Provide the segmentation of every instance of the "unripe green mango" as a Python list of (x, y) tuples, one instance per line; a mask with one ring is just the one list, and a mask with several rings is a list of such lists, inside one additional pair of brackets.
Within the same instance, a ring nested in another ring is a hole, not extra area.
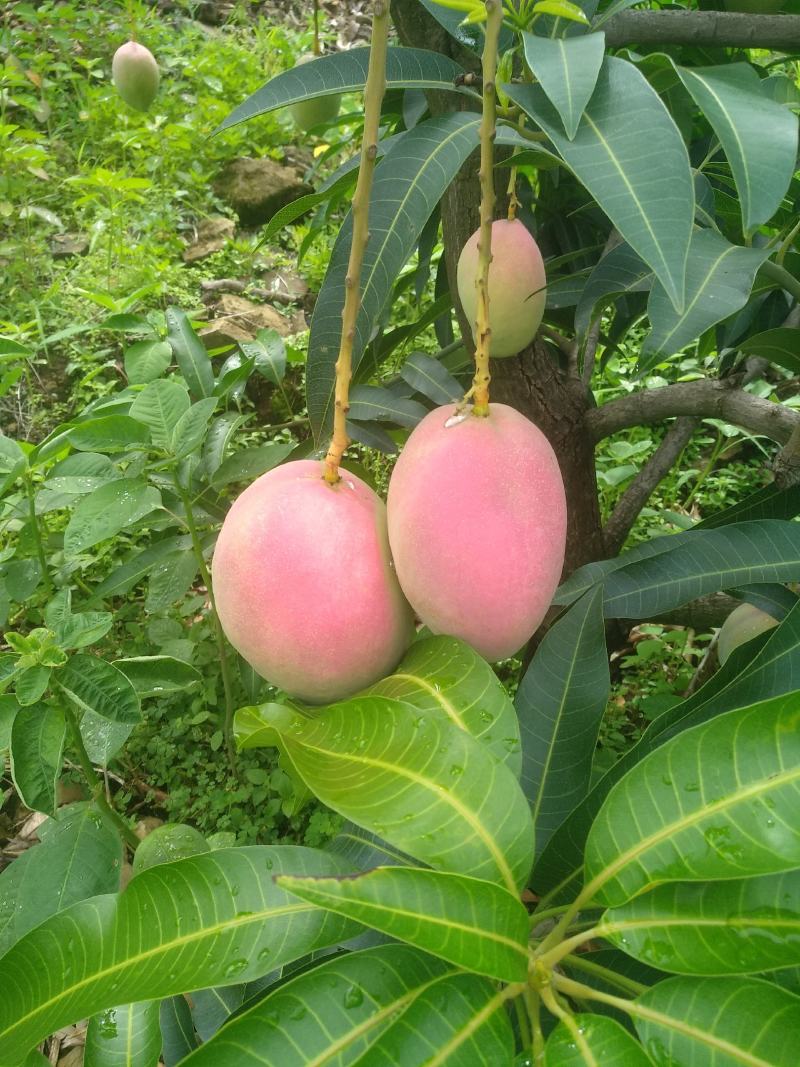
[[(544, 264), (537, 243), (520, 220), (497, 220), (492, 225), (492, 259), (489, 269), (490, 356), (495, 357), (509, 357), (518, 354), (532, 342), (542, 320), (546, 298), (546, 280)], [(477, 281), (479, 270), (479, 229), (469, 239), (462, 250), (457, 267), (457, 289), (464, 312), (470, 322), (474, 338), (477, 307)]]
[(147, 48), (134, 41), (129, 41), (117, 49), (112, 61), (112, 79), (119, 94), (125, 103), (142, 113), (148, 110), (157, 93), (160, 78), (159, 71), (155, 58)]
[(717, 641), (717, 652), (721, 664), (725, 663), (734, 650), (744, 643), (753, 639), (765, 631), (777, 625), (777, 620), (752, 604), (746, 603), (739, 606), (728, 616), (720, 630)]
[[(338, 116), (341, 104), (341, 94), (334, 94), (301, 101), (291, 105), (289, 109), (295, 124), (302, 132), (307, 132), (313, 128), (327, 122), (331, 122)], [(295, 65), (297, 66), (305, 64), (319, 58), (311, 54), (300, 56)]]

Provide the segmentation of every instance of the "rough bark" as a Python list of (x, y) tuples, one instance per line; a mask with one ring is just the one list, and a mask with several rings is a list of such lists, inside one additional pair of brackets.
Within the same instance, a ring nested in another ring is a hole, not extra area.
[(709, 47), (767, 48), (789, 53), (800, 48), (800, 16), (783, 14), (773, 15), (761, 15), (721, 12), (686, 11), (627, 11), (612, 17), (603, 28), (608, 46), (614, 48), (635, 44), (668, 45), (689, 45)]

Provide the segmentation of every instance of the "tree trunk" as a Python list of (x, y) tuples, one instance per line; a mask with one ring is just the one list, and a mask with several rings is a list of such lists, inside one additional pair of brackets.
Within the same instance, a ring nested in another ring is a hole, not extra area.
[[(565, 483), (569, 516), (565, 576), (583, 564), (605, 556), (598, 498), (593, 444), (584, 426), (584, 416), (591, 403), (587, 388), (577, 379), (564, 377), (544, 344), (537, 342), (519, 356), (492, 361), (492, 398), (515, 407), (534, 422), (548, 437), (557, 455)], [(480, 194), (477, 172), (477, 157), (471, 157), (444, 196), (442, 204), (442, 222), (447, 271), (463, 337), (471, 341), (471, 331), (456, 297), (456, 266), (461, 249), (478, 225)], [(450, 55), (464, 66), (479, 70), (477, 58), (457, 44), (429, 14), (418, 0), (392, 0), (392, 13), (402, 44), (433, 49)], [(470, 105), (465, 98), (450, 94), (431, 92), (430, 98), (431, 111), (439, 113)], [(506, 171), (498, 174), (498, 199), (501, 206), (505, 201)]]

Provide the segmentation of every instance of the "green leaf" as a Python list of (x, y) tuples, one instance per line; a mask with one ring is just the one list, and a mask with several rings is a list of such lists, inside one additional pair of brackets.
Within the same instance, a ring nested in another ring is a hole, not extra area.
[(768, 982), (750, 978), (691, 978), (677, 977), (660, 982), (636, 1000), (635, 1028), (657, 1067), (737, 1067), (797, 1067), (797, 1035), (800, 1031), (800, 998)]
[(124, 478), (101, 486), (86, 496), (82, 497), (72, 512), (64, 534), (64, 553), (69, 556), (74, 556), (102, 541), (107, 540), (160, 507), (162, 497), (156, 488), (132, 479)]
[(429, 411), (415, 400), (397, 396), (384, 387), (365, 385), (357, 385), (351, 390), (349, 417), (356, 420), (388, 422), (400, 426), (414, 428)]
[(209, 421), (218, 401), (214, 396), (193, 404), (181, 417), (178, 421), (173, 432), (172, 441), (172, 450), (177, 459), (183, 458), (200, 448), (205, 438)]
[(161, 1001), (160, 1021), (163, 1043), (162, 1057), (166, 1067), (175, 1067), (198, 1046), (198, 1040), (194, 1030), (191, 1010), (184, 996), (174, 996)]
[(76, 450), (90, 452), (107, 452), (127, 450), (132, 447), (146, 445), (149, 439), (146, 427), (134, 417), (127, 415), (109, 415), (81, 422), (66, 432), (66, 439)]
[(59, 647), (66, 649), (75, 649), (85, 647), (94, 643), (102, 638), (110, 630), (113, 623), (113, 615), (108, 612), (82, 612), (68, 616), (53, 627)]
[(130, 384), (146, 384), (160, 377), (172, 362), (172, 349), (167, 342), (146, 340), (136, 342), (127, 348), (124, 353), (124, 368)]
[(29, 848), (0, 874), (0, 958), (27, 932), (54, 914), (81, 900), (118, 890), (123, 856), (121, 841), (115, 828), (89, 805), (64, 809), (58, 820), (39, 845)]
[(161, 1051), (161, 1032), (159, 1020), (159, 1001), (148, 1001), (109, 1009), (91, 1018), (87, 1031), (83, 1067), (157, 1067)]
[[(572, 141), (564, 135), (560, 119), (539, 85), (503, 85), (504, 91), (529, 114), (550, 138), (563, 159), (596, 200), (625, 240), (657, 274), (677, 310), (684, 306), (686, 266), (694, 216), (694, 187), (687, 151), (682, 138), (663, 102), (636, 67), (622, 59), (607, 56), (599, 73), (597, 85)], [(658, 143), (658, 152), (651, 151), (654, 143)]]
[(139, 699), (131, 683), (122, 671), (106, 661), (91, 655), (79, 654), (71, 657), (67, 664), (57, 673), (54, 680), (80, 711), (90, 711), (114, 723), (133, 725), (141, 721), (141, 713)]
[(800, 965), (800, 870), (713, 883), (680, 883), (661, 885), (604, 914), (600, 924), (601, 936), (634, 957), (660, 969), (684, 974), (705, 975), (744, 974)]
[(13, 721), (17, 713), (19, 706), (15, 698), (9, 695), (0, 696), (0, 755), (9, 749), (11, 742), (11, 733)]
[[(477, 24), (465, 22), (463, 10), (459, 11), (431, 0), (421, 0), (422, 4), (460, 45), (480, 54), (483, 45), (484, 35)], [(500, 53), (505, 52), (514, 46), (515, 41), (513, 33), (506, 26), (502, 26), (500, 32), (499, 47)]]
[(338, 834), (324, 846), (347, 862), (348, 869), (360, 871), (368, 870), (378, 866), (413, 866), (414, 862), (409, 856), (394, 848), (381, 838), (351, 822), (345, 822)]
[(523, 756), (521, 784), (531, 803), (538, 849), (543, 847), (563, 820), (588, 792), (600, 723), (607, 703), (610, 683), (602, 604), (602, 589), (596, 589), (580, 600), (552, 626), (539, 647), (520, 685), (515, 702), (520, 724)]
[(139, 697), (162, 696), (177, 692), (184, 692), (202, 680), (200, 672), (190, 664), (170, 656), (156, 655), (119, 659), (113, 665), (129, 679)]
[[(257, 116), (299, 101), (328, 95), (359, 91), (366, 85), (369, 48), (356, 48), (318, 58), (312, 62), (293, 67), (273, 78), (232, 111), (215, 131), (220, 131)], [(386, 77), (387, 89), (435, 88), (444, 91), (456, 91), (455, 79), (464, 73), (463, 68), (450, 59), (438, 53), (420, 49), (390, 47), (387, 52)]]
[(800, 733), (797, 729), (798, 696), (796, 692), (718, 718), (680, 734), (646, 757), (612, 788), (595, 820), (586, 843), (586, 895), (608, 906), (620, 905), (638, 893), (663, 881), (699, 881), (778, 872), (800, 866), (800, 831), (793, 816), (800, 791)]
[(800, 373), (800, 329), (789, 327), (782, 327), (766, 331), (750, 337), (738, 344), (739, 351), (744, 354), (761, 357), (786, 369), (795, 374)]
[(185, 313), (176, 307), (168, 307), (165, 314), (167, 326), (167, 338), (192, 398), (196, 400), (211, 397), (214, 391), (215, 382), (212, 364), (205, 346), (192, 327)]
[(400, 368), (400, 375), (413, 389), (439, 405), (460, 400), (463, 394), (463, 390), (459, 383), (439, 360), (431, 357), (422, 352), (413, 352)]
[(93, 764), (107, 767), (110, 761), (122, 747), (134, 729), (133, 725), (113, 722), (91, 711), (85, 711), (80, 722), (80, 732), (88, 755)]
[[(370, 237), (365, 253), (361, 276), (362, 300), (354, 336), (353, 368), (355, 372), (382, 312), (390, 299), (395, 281), (415, 248), (424, 225), (451, 181), (477, 144), (479, 116), (461, 112), (422, 122), (397, 141), (375, 172), (370, 203)], [(327, 433), (332, 419), (334, 368), (339, 348), (346, 273), (352, 234), (352, 218), (349, 214), (337, 237), (325, 279), (314, 309), (307, 367), (307, 396), (312, 429), (318, 442)], [(306, 64), (302, 70), (310, 70), (314, 64)]]
[(741, 309), (749, 299), (756, 272), (768, 255), (770, 250), (734, 246), (712, 230), (696, 230), (692, 236), (687, 274), (688, 297), (683, 313), (677, 314), (661, 282), (654, 283), (648, 303), (648, 314), (653, 328), (645, 340), (639, 365), (642, 372), (658, 364), (660, 355), (670, 356), (678, 352), (718, 322)]
[(240, 985), (195, 991), (191, 994), (192, 1006), (192, 1018), (196, 1031), (202, 1042), (210, 1040), (219, 1029), (242, 1005), (247, 987)]
[(154, 564), (149, 573), (147, 596), (145, 600), (145, 611), (149, 613), (159, 612), (169, 607), (183, 597), (192, 585), (199, 569), (197, 559), (191, 550), (183, 550), (165, 557)]
[(255, 446), (237, 451), (223, 461), (213, 474), (211, 480), (212, 486), (218, 490), (233, 482), (250, 482), (262, 474), (278, 465), (286, 459), (295, 447), (294, 443), (282, 443), (275, 442), (264, 445)]
[(0, 434), (0, 498), (11, 487), (19, 476), (27, 468), (27, 460), (25, 454), (17, 442), (12, 439)]
[(38, 704), (18, 709), (11, 726), (11, 771), (17, 790), (26, 807), (52, 815), (56, 805), (56, 782), (61, 772), (61, 765), (66, 729), (64, 714), (58, 709)]
[(93, 601), (105, 599), (126, 593), (145, 577), (159, 561), (176, 552), (191, 549), (190, 538), (186, 537), (169, 537), (156, 542), (143, 550), (132, 553), (127, 560), (118, 567), (94, 589)]
[(322, 802), (420, 860), (437, 868), (500, 882), (513, 892), (524, 883), (532, 860), (533, 830), (527, 803), (512, 773), (478, 742), (442, 715), (429, 716), (406, 704), (380, 697), (355, 697), (306, 719), (277, 704), (239, 710), (236, 717), (236, 734), (244, 747), (275, 743), (274, 735), (301, 777)]
[(171, 379), (159, 379), (148, 384), (136, 398), (131, 406), (131, 415), (149, 428), (153, 444), (164, 449), (171, 448), (174, 431), (181, 418), (190, 409), (190, 397), (185, 387)]
[[(120, 1003), (159, 998), (207, 986), (246, 982), (307, 953), (342, 940), (359, 931), (353, 924), (296, 900), (275, 884), (274, 876), (282, 873), (329, 874), (338, 872), (338, 862), (329, 855), (294, 846), (229, 848), (152, 867), (135, 878), (121, 895), (98, 896), (74, 905), (28, 932), (0, 961), (0, 1063), (13, 1063), (54, 1030)], [(71, 944), (69, 966), (43, 967), (41, 960), (63, 959), (66, 944)]]
[(778, 209), (794, 173), (798, 146), (798, 123), (792, 112), (767, 96), (757, 72), (748, 63), (735, 63), (722, 66), (689, 69), (677, 67), (677, 71), (685, 87), (705, 114), (727, 155), (740, 199), (744, 229), (747, 234), (769, 220)]
[(585, 1013), (580, 1013), (568, 1017), (559, 1022), (547, 1039), (544, 1055), (544, 1067), (652, 1067), (652, 1062), (639, 1043), (616, 1021), (605, 1016)]
[(465, 876), (400, 866), (380, 867), (361, 875), (338, 878), (302, 878), (283, 876), (278, 880), (280, 885), (307, 902), (329, 909), (401, 941), (407, 942), (470, 971), (508, 982), (524, 982), (527, 976), (529, 923), (527, 912), (517, 896), (494, 884)]
[(519, 726), (513, 704), (491, 667), (465, 642), (449, 636), (433, 636), (415, 641), (393, 674), (371, 686), (365, 694), (386, 697), (412, 705), (424, 712), (440, 712), (456, 725), (484, 744), (499, 762), (504, 762), (518, 778), (521, 765)]
[(575, 328), (578, 335), (585, 336), (594, 317), (614, 298), (636, 292), (646, 291), (651, 288), (654, 276), (652, 271), (627, 243), (623, 242), (612, 249), (600, 259), (585, 282), (575, 313)]
[(54, 466), (47, 475), (45, 482), (46, 487), (55, 491), (81, 495), (92, 491), (102, 485), (122, 476), (109, 457), (98, 453), (83, 452), (71, 455)]
[(35, 665), (21, 671), (17, 676), (15, 684), (15, 695), (18, 702), (21, 706), (29, 706), (37, 703), (48, 688), (51, 672), (49, 667), (42, 665)]
[(532, 9), (534, 14), (544, 14), (581, 23), (586, 25), (589, 21), (581, 7), (569, 0), (537, 0)]
[(552, 38), (522, 33), (526, 60), (548, 98), (561, 117), (567, 137), (571, 140), (575, 137), (582, 114), (594, 91), (600, 69), (604, 58), (605, 38), (603, 33), (594, 33), (568, 38)]
[(282, 337), (273, 329), (262, 329), (257, 332), (255, 340), (251, 342), (243, 342), (239, 345), (243, 353), (254, 360), (256, 369), (268, 381), (275, 386), (279, 386), (285, 376), (286, 368), (286, 350)]

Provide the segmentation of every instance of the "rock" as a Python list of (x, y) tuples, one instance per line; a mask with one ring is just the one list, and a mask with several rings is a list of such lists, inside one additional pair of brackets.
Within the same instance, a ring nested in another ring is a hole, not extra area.
[(258, 295), (267, 294), (266, 298), (281, 303), (288, 303), (301, 302), (308, 293), (308, 287), (304, 280), (295, 272), (290, 269), (269, 270), (261, 280), (261, 287)]
[(64, 258), (85, 255), (89, 248), (89, 239), (83, 235), (78, 233), (67, 233), (56, 235), (52, 238), (51, 247), (51, 253), (54, 258)]
[(311, 187), (301, 180), (294, 170), (280, 165), (269, 159), (257, 159), (242, 157), (230, 162), (213, 184), (214, 192), (235, 210), (244, 226), (258, 226), (266, 222), (280, 209), (312, 191)]
[(235, 225), (232, 219), (222, 216), (214, 216), (204, 220), (199, 224), (195, 241), (183, 251), (183, 259), (185, 263), (192, 263), (202, 259), (224, 248), (229, 239), (233, 237), (235, 230)]
[(301, 312), (289, 319), (270, 306), (258, 304), (236, 295), (226, 294), (221, 297), (216, 307), (216, 318), (198, 332), (207, 348), (212, 349), (240, 342), (253, 340), (260, 329), (275, 329), (282, 337), (306, 329), (305, 319)]

